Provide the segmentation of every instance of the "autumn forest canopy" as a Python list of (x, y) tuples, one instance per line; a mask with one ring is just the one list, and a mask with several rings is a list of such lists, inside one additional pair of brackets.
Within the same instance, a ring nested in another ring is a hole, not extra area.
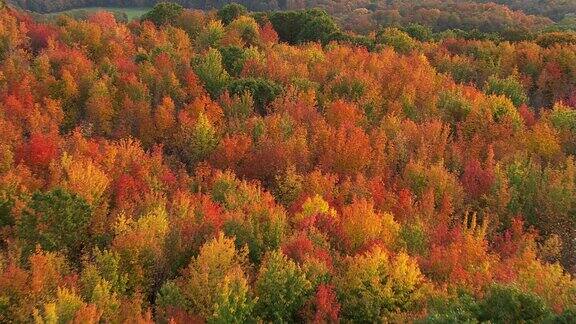
[[(576, 1), (538, 1), (296, 1), (182, 1), (0, 0), (0, 323), (273, 323), (293, 322), (336, 323), (575, 323), (576, 317)], [(49, 15), (39, 14), (89, 6), (150, 7), (138, 20), (104, 11)]]

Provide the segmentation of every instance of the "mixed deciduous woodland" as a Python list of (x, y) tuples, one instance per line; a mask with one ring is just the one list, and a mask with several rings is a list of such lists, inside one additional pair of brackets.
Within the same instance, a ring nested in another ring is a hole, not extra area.
[(42, 20), (27, 10), (53, 11), (88, 5), (154, 5), (155, 1), (16, 1), (0, 2), (0, 323), (168, 323), (357, 322), (474, 323), (574, 323), (576, 319), (576, 31), (575, 3), (570, 1), (380, 1), (248, 1), (222, 6), (226, 1), (180, 1), (208, 10), (186, 9), (175, 3), (160, 3), (137, 20), (125, 22), (106, 11), (79, 18), (64, 15)]

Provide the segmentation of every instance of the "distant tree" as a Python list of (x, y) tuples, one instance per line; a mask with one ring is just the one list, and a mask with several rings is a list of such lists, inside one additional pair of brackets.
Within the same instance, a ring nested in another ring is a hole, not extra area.
[(563, 311), (561, 314), (555, 316), (554, 318), (554, 322), (560, 324), (568, 324), (576, 322), (576, 307), (572, 307)]
[[(532, 12), (535, 7), (576, 8), (565, 0), (384, 1), (370, 0), (168, 1), (205, 10), (186, 10), (164, 1), (138, 21), (124, 23), (109, 13), (84, 9), (55, 18), (20, 11), (18, 4), (45, 11), (113, 4), (112, 0), (8, 0), (0, 12), (0, 323), (260, 323), (414, 322), (439, 323), (576, 323), (576, 217), (576, 50), (571, 15), (555, 26), (546, 18), (531, 16), (497, 3)], [(122, 5), (152, 6), (164, 0), (121, 0)], [(234, 1), (261, 12), (250, 13)]]
[(142, 16), (141, 20), (147, 20), (152, 21), (155, 25), (159, 26), (164, 25), (175, 22), (179, 15), (183, 12), (183, 8), (181, 5), (171, 2), (161, 2), (156, 4), (153, 9)]
[(56, 302), (44, 303), (44, 316), (37, 314), (34, 316), (36, 322), (49, 322), (57, 320), (62, 323), (72, 322), (74, 319), (78, 319), (80, 311), (86, 307), (86, 305), (78, 295), (76, 295), (74, 291), (71, 291), (65, 288), (58, 288), (56, 295)]
[(318, 9), (308, 9), (308, 10), (281, 12), (274, 12), (269, 15), (269, 19), (281, 40), (293, 44), (305, 42), (319, 41), (325, 43), (330, 40), (330, 36), (339, 31), (339, 28), (332, 17), (328, 15), (325, 11)]
[(151, 209), (141, 216), (136, 220), (128, 219), (123, 215), (114, 225), (114, 230), (117, 234), (112, 241), (112, 249), (119, 254), (119, 265), (123, 272), (128, 273), (126, 287), (127, 291), (134, 292), (140, 292), (145, 296), (153, 297), (156, 290), (158, 282), (162, 281), (162, 276), (166, 259), (164, 247), (168, 230), (167, 211), (163, 206)]
[(235, 2), (224, 5), (217, 13), (218, 18), (222, 21), (224, 25), (227, 25), (236, 19), (248, 13), (247, 8), (242, 5)]
[(274, 29), (274, 28), (271, 23), (267, 20), (261, 28), (260, 32), (260, 36), (263, 43), (267, 45), (274, 44), (278, 42), (279, 38), (278, 34)]
[(174, 25), (182, 29), (189, 35), (190, 39), (196, 39), (202, 30), (205, 26), (207, 17), (203, 13), (199, 11), (193, 10), (184, 10), (178, 17)]
[(306, 18), (298, 36), (298, 42), (313, 42), (318, 41), (324, 44), (328, 43), (331, 39), (332, 34), (333, 35), (340, 30), (333, 18), (324, 11), (320, 11), (314, 10), (307, 13)]
[(487, 112), (491, 112), (491, 116), (494, 122), (500, 122), (505, 122), (503, 121), (511, 122), (514, 127), (518, 127), (523, 124), (520, 116), (517, 109), (509, 98), (502, 95), (489, 95), (485, 100), (483, 104), (483, 109), (486, 109)]
[(456, 129), (456, 125), (461, 122), (465, 120), (472, 108), (471, 103), (466, 100), (461, 93), (456, 92), (452, 91), (441, 91), (439, 94), (439, 98), (437, 104), (438, 109), (440, 110), (444, 120), (452, 125), (453, 129)]
[(475, 159), (471, 159), (465, 166), (461, 181), (467, 194), (475, 199), (479, 199), (483, 194), (488, 194), (494, 182), (494, 175), (492, 171), (482, 167), (479, 161)]
[(303, 179), (302, 175), (298, 174), (298, 173), (293, 165), (288, 167), (285, 171), (275, 177), (275, 185), (273, 189), (273, 192), (277, 201), (287, 207), (291, 205), (300, 195), (302, 193)]
[(409, 36), (422, 42), (429, 41), (432, 39), (433, 33), (431, 29), (427, 26), (416, 23), (412, 23), (407, 26), (403, 28), (403, 31), (407, 33)]
[(376, 39), (377, 43), (378, 43), (390, 46), (400, 53), (405, 54), (409, 53), (416, 45), (416, 42), (406, 33), (397, 28), (386, 28), (377, 34)]
[(128, 278), (128, 274), (124, 272), (120, 264), (120, 254), (108, 250), (102, 251), (96, 248), (93, 252), (93, 258), (85, 261), (79, 280), (81, 289), (80, 290), (85, 299), (97, 305), (102, 314), (102, 319), (110, 321), (116, 319), (120, 304), (118, 298), (126, 294)]
[(544, 33), (538, 36), (536, 40), (536, 43), (541, 46), (547, 48), (552, 47), (556, 45), (569, 45), (576, 44), (576, 30), (571, 32), (558, 32)]
[(173, 101), (170, 97), (165, 97), (160, 105), (155, 110), (154, 120), (158, 138), (164, 141), (168, 140), (172, 140), (171, 134), (174, 130), (174, 127), (176, 123), (175, 116), (175, 105)]
[(274, 29), (278, 34), (280, 40), (288, 43), (295, 44), (299, 41), (298, 36), (301, 29), (303, 25), (302, 13), (294, 11), (289, 11), (287, 12), (274, 12), (269, 15), (269, 19)]

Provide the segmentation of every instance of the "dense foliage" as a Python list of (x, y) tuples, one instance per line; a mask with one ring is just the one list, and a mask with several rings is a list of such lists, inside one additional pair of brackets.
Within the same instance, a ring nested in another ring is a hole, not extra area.
[[(576, 123), (576, 45), (569, 30), (551, 31), (525, 25), (532, 37), (508, 42), (482, 33), (447, 30), (453, 26), (415, 24), (407, 20), (360, 35), (348, 31), (323, 10), (252, 13), (238, 5), (207, 12), (184, 9), (174, 4), (159, 4), (140, 20), (122, 24), (111, 13), (99, 12), (81, 21), (64, 15), (52, 22), (41, 22), (12, 7), (0, 7), (0, 322), (150, 323), (344, 322), (501, 323), (526, 322), (573, 323), (576, 319)], [(497, 19), (500, 6), (491, 5), (486, 15)], [(515, 22), (523, 13), (508, 11)]]

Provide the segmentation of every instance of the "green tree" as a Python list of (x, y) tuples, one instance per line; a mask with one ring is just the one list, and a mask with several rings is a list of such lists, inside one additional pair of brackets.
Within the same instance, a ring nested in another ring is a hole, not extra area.
[(101, 280), (101, 281), (97, 283), (90, 298), (90, 302), (98, 307), (98, 309), (102, 311), (102, 320), (105, 322), (115, 322), (117, 319), (117, 315), (120, 310), (120, 302), (118, 298), (118, 295), (115, 291), (115, 287), (109, 282), (105, 280)]
[(207, 320), (208, 323), (220, 323), (224, 324), (229, 323), (246, 323), (253, 319), (253, 313), (255, 306), (255, 300), (250, 294), (248, 282), (242, 271), (235, 271), (225, 277), (218, 286), (215, 301), (213, 314)]
[(192, 130), (192, 133), (189, 142), (188, 157), (190, 162), (194, 163), (202, 161), (210, 155), (218, 145), (218, 138), (216, 134), (216, 130), (205, 114), (201, 113)]
[(258, 299), (256, 307), (257, 312), (265, 321), (278, 322), (292, 322), (296, 320), (296, 313), (304, 304), (311, 292), (312, 286), (310, 282), (306, 277), (304, 272), (297, 264), (290, 260), (281, 251), (274, 251), (267, 254), (260, 268), (255, 285), (256, 293)]
[(390, 46), (400, 53), (405, 54), (409, 53), (416, 45), (416, 42), (406, 33), (397, 28), (386, 28), (379, 32), (376, 38), (377, 42), (378, 43)]
[(493, 323), (521, 323), (532, 322), (536, 323), (541, 322), (548, 318), (552, 313), (541, 298), (535, 295), (523, 292), (512, 286), (493, 285), (490, 289), (485, 299), (480, 304), (480, 321), (489, 321)]
[(44, 316), (41, 316), (37, 309), (35, 313), (34, 318), (36, 323), (72, 323), (78, 311), (85, 306), (85, 304), (80, 297), (75, 294), (74, 292), (67, 289), (58, 288), (56, 296), (56, 301), (47, 303), (44, 304)]
[(576, 44), (576, 32), (572, 31), (567, 31), (563, 32), (557, 32), (543, 33), (537, 37), (536, 42), (539, 45), (546, 48), (550, 48), (558, 45), (562, 46), (563, 45), (567, 46), (571, 45)]
[(206, 89), (213, 98), (218, 98), (224, 89), (228, 84), (229, 80), (229, 76), (224, 67), (222, 61), (222, 56), (218, 50), (211, 48), (205, 55), (196, 58), (194, 64), (195, 71), (198, 76), (203, 82)]
[(14, 218), (11, 212), (13, 206), (13, 202), (11, 200), (7, 199), (0, 199), (0, 228), (4, 227), (5, 226), (13, 226), (14, 224)]
[(220, 204), (235, 217), (230, 217), (224, 224), (224, 231), (228, 236), (235, 237), (237, 246), (248, 246), (250, 259), (255, 263), (259, 263), (263, 255), (268, 251), (279, 249), (288, 227), (286, 214), (283, 208), (275, 204), (272, 196), (264, 191), (259, 187), (237, 179), (233, 174), (226, 172), (217, 176), (212, 187), (212, 199)]
[(517, 74), (513, 74), (503, 79), (493, 76), (489, 78), (484, 89), (487, 94), (503, 95), (509, 98), (513, 103), (517, 107), (527, 102), (528, 98), (522, 85), (518, 79)]
[(244, 66), (246, 60), (246, 56), (245, 51), (243, 48), (235, 46), (225, 46), (227, 47), (218, 48), (222, 56), (222, 60), (227, 72), (232, 76), (239, 76)]
[(120, 304), (118, 297), (126, 294), (128, 279), (128, 274), (122, 272), (123, 270), (120, 265), (120, 257), (117, 253), (108, 251), (102, 251), (95, 249), (93, 253), (93, 260), (85, 262), (80, 278), (82, 296), (88, 301), (97, 306), (102, 312), (102, 319), (105, 321), (113, 321), (116, 317)]
[(331, 36), (339, 31), (339, 27), (334, 20), (326, 11), (318, 9), (307, 9), (309, 10), (278, 12), (274, 12), (269, 15), (269, 19), (281, 40), (293, 44), (305, 42), (321, 41), (325, 43), (329, 41)]
[(420, 322), (422, 323), (431, 324), (447, 324), (470, 323), (477, 323), (480, 309), (478, 302), (474, 297), (464, 293), (460, 293), (456, 298), (443, 298), (433, 299), (430, 301), (429, 312), (428, 316)]
[[(169, 229), (168, 214), (164, 206), (158, 205), (148, 209), (146, 213), (140, 215), (137, 221), (122, 214), (114, 225), (115, 236), (112, 243), (113, 249), (119, 256), (119, 266), (122, 272), (127, 274), (126, 291), (133, 293), (136, 292), (145, 296), (153, 297), (159, 283), (163, 280), (166, 258), (164, 249), (167, 235)], [(109, 284), (116, 284), (110, 277)], [(107, 293), (106, 288), (102, 292)]]
[[(246, 279), (244, 273), (244, 268), (247, 262), (247, 251), (237, 251), (233, 239), (226, 238), (222, 233), (220, 236), (203, 245), (197, 258), (192, 261), (188, 268), (188, 273), (183, 290), (184, 294), (189, 301), (191, 311), (217, 323), (223, 323), (227, 320), (234, 322), (242, 322), (242, 318), (246, 318), (251, 313)], [(239, 314), (233, 314), (236, 310)]]
[(275, 179), (275, 184), (273, 190), (274, 196), (275, 194), (276, 201), (288, 207), (299, 197), (302, 191), (304, 177), (299, 174), (294, 166), (290, 165), (283, 174), (278, 174)]
[(412, 23), (402, 29), (409, 35), (409, 36), (413, 38), (423, 42), (431, 40), (433, 36), (432, 30), (427, 26), (422, 25), (417, 23)]
[(491, 95), (486, 98), (481, 107), (482, 111), (486, 111), (491, 113), (493, 120), (498, 123), (507, 120), (509, 120), (516, 129), (519, 129), (523, 124), (520, 116), (517, 110), (512, 101), (508, 98), (502, 95)]
[(18, 229), (18, 236), (24, 241), (24, 255), (29, 255), (34, 251), (36, 244), (40, 244), (43, 250), (50, 251), (66, 251), (68, 256), (73, 260), (79, 261), (82, 249), (90, 244), (90, 237), (89, 226), (92, 214), (91, 206), (83, 199), (75, 194), (66, 191), (62, 189), (57, 189), (43, 193), (39, 191), (33, 195), (31, 200), (23, 212), (22, 216), (17, 225)]
[(242, 79), (238, 79), (231, 82), (228, 87), (230, 94), (235, 95), (241, 95), (247, 92), (251, 94), (258, 112), (262, 115), (266, 115), (266, 106), (272, 101), (282, 92), (282, 86), (273, 81), (262, 78), (246, 78)]
[(302, 27), (302, 11), (292, 11), (282, 12), (278, 11), (276, 12), (272, 12), (268, 17), (275, 30), (278, 34), (279, 38), (283, 41), (292, 44), (296, 44), (298, 41), (298, 36)]
[(183, 293), (181, 289), (176, 282), (172, 281), (166, 281), (162, 286), (158, 292), (156, 296), (155, 304), (157, 316), (158, 320), (164, 323), (169, 323), (169, 314), (167, 314), (167, 310), (174, 309), (180, 309), (184, 310), (189, 308), (188, 302)]
[(339, 28), (333, 18), (324, 11), (316, 10), (312, 11), (309, 11), (306, 17), (305, 22), (298, 36), (298, 42), (321, 42), (325, 44), (331, 40), (331, 36), (338, 32)]
[(200, 49), (207, 49), (213, 47), (215, 48), (219, 46), (225, 34), (225, 29), (221, 22), (217, 20), (209, 22), (207, 26), (200, 32), (197, 38), (197, 44)]
[(161, 2), (156, 4), (153, 9), (142, 16), (142, 20), (147, 20), (151, 21), (158, 26), (164, 25), (175, 21), (178, 17), (183, 11), (183, 7), (178, 4), (170, 2)]
[(457, 91), (441, 91), (438, 98), (437, 107), (440, 111), (445, 121), (450, 123), (451, 126), (456, 129), (457, 124), (465, 120), (468, 115), (472, 109), (472, 104), (466, 100), (461, 92)]
[(85, 262), (80, 278), (81, 287), (81, 291), (85, 299), (90, 299), (94, 293), (95, 287), (105, 281), (113, 286), (113, 292), (120, 294), (124, 294), (127, 289), (128, 275), (123, 272), (120, 263), (121, 261), (118, 253), (110, 251), (101, 251), (96, 248), (93, 253), (93, 259)]
[(243, 5), (236, 3), (230, 3), (223, 6), (217, 13), (217, 17), (226, 25), (227, 25), (236, 19), (248, 13), (247, 9)]
[(554, 316), (552, 322), (555, 324), (565, 324), (576, 323), (576, 306), (571, 308), (564, 310), (561, 314)]
[(245, 46), (250, 46), (257, 45), (260, 38), (260, 28), (257, 22), (251, 17), (243, 16), (238, 18), (229, 24), (226, 28), (229, 32), (236, 33), (240, 38)]

